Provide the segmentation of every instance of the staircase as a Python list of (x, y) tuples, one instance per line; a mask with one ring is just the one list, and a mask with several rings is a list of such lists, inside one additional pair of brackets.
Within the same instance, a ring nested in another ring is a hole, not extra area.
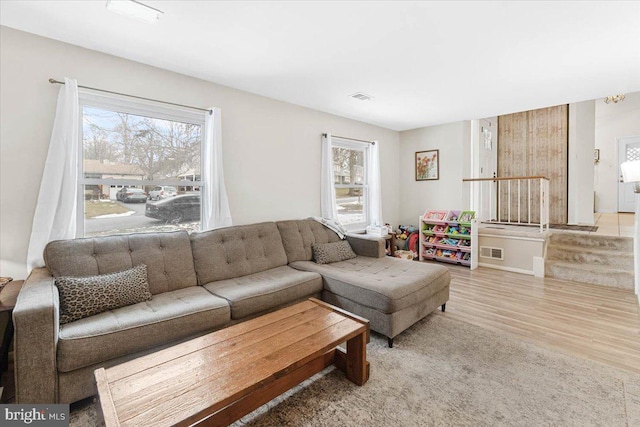
[(567, 280), (625, 289), (634, 290), (634, 266), (633, 239), (628, 237), (600, 236), (566, 232), (553, 232), (549, 238), (545, 260), (545, 276)]

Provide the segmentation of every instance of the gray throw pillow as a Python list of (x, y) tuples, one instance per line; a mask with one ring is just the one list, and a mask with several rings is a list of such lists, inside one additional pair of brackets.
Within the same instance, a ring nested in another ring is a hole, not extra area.
[(150, 300), (152, 296), (149, 290), (146, 265), (140, 265), (133, 268), (120, 272), (87, 277), (57, 277), (54, 282), (58, 289), (60, 298), (60, 324), (64, 324), (110, 310)]
[(353, 251), (347, 239), (335, 242), (318, 244), (319, 243), (312, 243), (312, 249), (313, 257), (316, 263), (320, 264), (324, 264), (342, 261), (354, 258), (357, 256)]

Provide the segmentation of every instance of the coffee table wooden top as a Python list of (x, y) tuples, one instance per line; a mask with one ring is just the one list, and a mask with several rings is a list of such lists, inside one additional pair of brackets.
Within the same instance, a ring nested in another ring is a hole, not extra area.
[[(95, 372), (102, 410), (107, 425), (137, 426), (190, 425), (263, 388), (308, 365), (313, 361), (332, 357), (331, 352), (337, 345), (349, 340), (348, 351), (365, 360), (369, 329), (368, 321), (315, 299), (306, 301), (212, 333), (105, 370), (101, 368)], [(361, 385), (368, 379), (368, 368), (356, 362), (356, 381)]]

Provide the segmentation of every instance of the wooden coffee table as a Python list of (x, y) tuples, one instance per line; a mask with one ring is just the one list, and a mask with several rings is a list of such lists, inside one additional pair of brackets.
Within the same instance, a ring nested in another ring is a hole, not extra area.
[[(101, 409), (107, 426), (186, 426), (196, 424), (211, 426), (228, 425), (330, 365), (334, 364), (345, 373), (348, 379), (361, 386), (369, 379), (369, 365), (366, 359), (366, 346), (369, 340), (369, 324), (367, 320), (313, 298), (306, 301), (107, 369), (101, 368), (95, 371)], [(347, 352), (335, 347), (346, 341)]]

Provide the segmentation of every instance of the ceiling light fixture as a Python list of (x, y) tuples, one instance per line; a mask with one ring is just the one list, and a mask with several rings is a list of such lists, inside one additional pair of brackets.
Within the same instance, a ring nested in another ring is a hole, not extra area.
[(619, 94), (617, 95), (609, 96), (604, 99), (604, 102), (608, 104), (611, 103), (617, 103), (623, 101), (625, 98), (625, 94)]
[(370, 101), (374, 98), (373, 97), (364, 93), (360, 92), (357, 92), (348, 96), (358, 100), (363, 101)]
[(106, 7), (110, 11), (131, 17), (150, 23), (158, 21), (164, 12), (134, 0), (107, 0)]

